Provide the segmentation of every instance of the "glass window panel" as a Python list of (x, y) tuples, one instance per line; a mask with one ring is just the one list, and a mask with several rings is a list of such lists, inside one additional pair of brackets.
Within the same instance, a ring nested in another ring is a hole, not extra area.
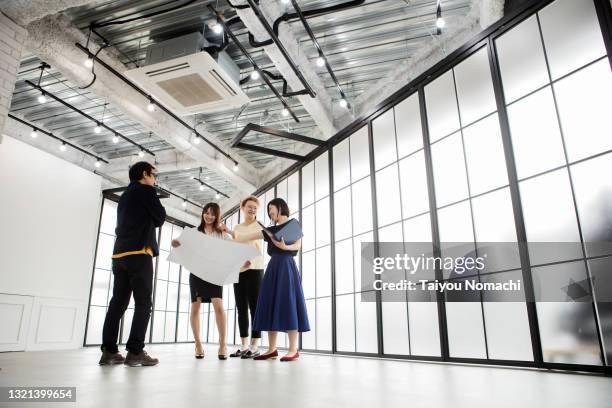
[(161, 232), (161, 234), (159, 244), (160, 249), (163, 249), (169, 251), (171, 247), (172, 228), (172, 224), (168, 222), (167, 222), (162, 225)]
[(89, 310), (88, 323), (88, 327), (86, 337), (86, 344), (90, 345), (101, 344), (102, 342), (102, 331), (106, 314), (106, 307), (101, 307), (92, 305)]
[[(127, 309), (123, 317), (123, 324), (122, 335), (120, 340), (124, 345), (128, 341), (131, 328), (131, 326), (133, 319), (133, 314), (134, 310), (132, 309)], [(148, 338), (145, 338), (145, 343), (147, 343)]]
[(257, 220), (265, 224), (267, 216), (267, 204), (265, 200), (265, 194), (258, 196), (258, 199), (260, 203), (257, 213)]
[(608, 365), (612, 365), (612, 275), (610, 272), (612, 269), (612, 257), (608, 257), (588, 260), (588, 267), (590, 271), (593, 283), (595, 298), (597, 302), (597, 313), (598, 313), (603, 345)]
[(336, 293), (339, 294), (354, 292), (353, 259), (353, 246), (352, 239), (348, 239), (335, 244), (335, 271)]
[(425, 163), (424, 152), (421, 151), (399, 161), (402, 214), (404, 218), (410, 217), (419, 214), (423, 213), (429, 210), (429, 198)]
[(532, 16), (508, 32), (504, 34), (495, 41), (506, 102), (510, 102), (548, 83), (549, 79), (537, 20), (536, 16)]
[(165, 323), (165, 329), (164, 342), (175, 342), (176, 326), (176, 312), (167, 312), (165, 315), (166, 322)]
[(565, 164), (565, 160), (559, 126), (554, 104), (551, 88), (547, 87), (511, 105), (507, 107), (514, 155), (519, 179), (527, 177)]
[(366, 353), (377, 353), (377, 333), (376, 310), (376, 302), (362, 302), (359, 293), (356, 297), (355, 317), (356, 315), (356, 351)]
[(446, 302), (446, 312), (449, 346), (449, 355), (452, 357), (477, 358), (486, 359), (486, 354), (481, 305), (479, 302)]
[[(533, 354), (526, 306), (524, 302), (483, 301), (483, 309), (487, 338), (488, 357), (491, 359), (508, 360), (533, 361)], [(482, 282), (507, 282), (511, 279), (515, 281), (522, 280), (521, 270), (507, 272), (491, 275), (482, 276)], [(487, 299), (486, 294), (491, 292), (485, 292), (483, 300)]]
[(315, 217), (314, 204), (302, 210), (302, 221), (301, 223), (303, 231), (302, 244), (302, 251), (308, 251), (315, 248), (315, 225), (316, 221)]
[(396, 161), (397, 161), (397, 156), (395, 132), (394, 113), (393, 109), (390, 109), (382, 115), (372, 121), (374, 153), (375, 169), (378, 170)]
[(179, 313), (179, 316), (177, 332), (177, 342), (184, 342), (189, 341), (188, 334), (190, 330), (189, 323), (189, 313)]
[(387, 225), (402, 219), (400, 193), (400, 185), (398, 171), (398, 167), (396, 163), (376, 173), (376, 186), (377, 202), (378, 224), (380, 226)]
[(167, 260), (167, 259), (169, 252), (164, 250), (160, 250), (158, 259), (157, 274), (157, 279), (159, 279), (168, 280), (170, 264)]
[(329, 196), (315, 203), (316, 225), (316, 246), (318, 247), (330, 244), (330, 207)]
[(372, 208), (371, 189), (370, 176), (352, 185), (353, 233), (355, 234), (359, 234), (372, 229)]
[[(486, 265), (486, 271), (489, 272), (515, 268), (520, 268), (520, 259), (518, 251), (518, 245), (508, 244), (517, 242), (513, 211), (509, 189), (505, 188), (473, 199), (472, 204), (476, 241), (488, 246), (486, 249), (487, 258)], [(497, 242), (502, 243), (497, 246), (490, 246), (486, 243)]]
[(99, 234), (99, 238), (98, 243), (96, 257), (95, 267), (110, 270), (112, 269), (112, 260), (113, 250), (115, 238), (112, 236), (104, 234)]
[(407, 304), (404, 302), (388, 302), (382, 302), (383, 332), (383, 346), (385, 354), (404, 355), (409, 355), (410, 353), (408, 330)]
[(368, 135), (368, 131), (367, 126), (364, 126), (350, 137), (350, 150), (351, 172), (351, 180), (354, 182), (370, 174), (370, 159)]
[[(536, 302), (536, 304), (544, 361), (558, 363), (601, 365), (600, 351), (596, 326), (591, 302), (551, 301)], [(564, 264), (532, 268), (536, 298), (546, 300), (543, 294), (544, 292), (563, 293), (570, 281), (579, 282), (586, 280), (586, 273), (583, 261)]]
[(429, 213), (416, 217), (407, 220), (403, 222), (404, 240), (406, 242), (432, 242), (431, 227), (431, 222)]
[(379, 229), (378, 236), (378, 242), (403, 242), (402, 223), (395, 223), (397, 224), (390, 225)]
[(372, 289), (370, 287), (361, 288), (361, 263), (362, 252), (361, 248), (363, 243), (373, 242), (373, 235), (371, 231), (367, 233), (353, 238), (353, 264), (355, 280), (355, 291), (359, 292), (365, 289), (365, 290)]
[[(439, 229), (439, 233), (443, 257), (451, 257), (464, 256), (468, 252), (474, 251), (474, 246), (468, 244), (474, 242), (472, 219), (470, 211), (470, 205), (467, 201), (438, 210)], [(456, 276), (454, 272), (445, 269), (443, 272), (444, 277), (447, 278)], [(456, 247), (456, 243), (463, 243), (467, 244)]]
[(610, 136), (609, 117), (612, 104), (612, 77), (608, 60), (604, 59), (556, 83), (554, 87), (557, 98), (559, 113), (569, 161), (571, 162), (605, 151), (612, 149), (612, 137)]
[[(294, 212), (299, 210), (299, 172), (296, 172), (290, 176), (287, 183), (288, 199), (287, 201), (290, 211), (294, 211)], [(265, 205), (264, 203), (260, 203), (260, 207)]]
[[(212, 340), (208, 338), (209, 330), (209, 314), (208, 309), (207, 307), (203, 309), (207, 311), (202, 313), (202, 318), (200, 330), (201, 330), (201, 338), (203, 342), (207, 342)], [(192, 334), (191, 332), (191, 336), (192, 338)]]
[(316, 300), (316, 310), (317, 314), (316, 323), (316, 344), (318, 350), (331, 350), (332, 346), (332, 333), (331, 331), (332, 327), (331, 312), (331, 297)]
[(593, 1), (557, 0), (539, 12), (541, 26), (552, 78), (556, 79), (606, 54), (606, 51), (594, 6)]
[(571, 166), (571, 170), (582, 232), (588, 256), (596, 256), (612, 253), (612, 184), (609, 177), (612, 173), (612, 153)]
[(178, 295), (178, 283), (170, 282), (169, 281), (168, 286), (167, 305), (166, 310), (169, 311), (176, 311), (177, 309)]
[(331, 262), (330, 245), (316, 250), (316, 297), (331, 296)]
[(211, 305), (210, 310), (210, 311), (208, 315), (208, 334), (209, 338), (208, 341), (214, 343), (218, 342), (218, 332), (215, 320), (215, 315), (212, 307)]
[(460, 126), (456, 100), (455, 88), (452, 69), (444, 74), (425, 87), (425, 94), (430, 143), (433, 142), (458, 130)]
[(440, 341), (438, 325), (438, 314), (437, 303), (433, 302), (414, 302), (409, 304), (408, 308), (409, 324), (409, 331), (411, 351), (411, 355), (424, 356), (440, 356)]
[(423, 147), (423, 137), (422, 133), (420, 111), (418, 93), (414, 94), (402, 102), (395, 106), (395, 115), (396, 123), (397, 143), (398, 157), (403, 157), (420, 149)]
[(443, 206), (468, 197), (468, 189), (463, 149), (460, 132), (459, 132), (431, 146), (436, 197), (438, 207)]
[(337, 351), (354, 352), (355, 350), (355, 327), (354, 304), (354, 295), (350, 294), (336, 297), (336, 333)]
[(492, 112), (496, 111), (496, 104), (488, 56), (487, 47), (485, 46), (462, 62), (454, 68), (461, 121), (462, 125), (465, 126), (479, 119)]
[(302, 207), (306, 206), (314, 202), (314, 162), (311, 162), (302, 168)]
[(470, 184), (470, 192), (472, 196), (485, 192), (504, 185), (508, 184), (506, 164), (499, 126), (498, 115), (494, 114), (465, 129), (464, 130), (464, 140), (468, 173)]
[[(567, 170), (565, 168), (534, 178), (519, 183), (524, 219), (528, 242), (571, 242), (580, 243), (580, 239), (577, 224), (576, 215), (573, 203)], [(546, 253), (537, 250), (535, 246), (530, 246), (530, 260), (532, 264), (537, 264), (581, 257), (582, 253), (577, 245), (575, 250), (559, 251)]]
[(117, 203), (105, 199), (103, 208), (102, 212), (102, 216), (100, 226), (100, 232), (102, 232), (111, 235), (115, 235), (116, 219)]
[(268, 190), (265, 194), (264, 207), (265, 205), (264, 212), (264, 218), (265, 222), (264, 223), (265, 225), (269, 225), (272, 223), (268, 215), (267, 206), (269, 202), (275, 198), (275, 194), (273, 186), (272, 188)]
[(346, 188), (334, 194), (334, 226), (335, 240), (338, 241), (352, 236), (352, 233), (351, 188)]
[(287, 179), (284, 179), (284, 180), (277, 184), (277, 197), (281, 198), (287, 202), (288, 201), (287, 190)]
[(319, 157), (315, 159), (315, 199), (318, 200), (329, 195), (329, 161), (327, 153), (322, 153)]
[(179, 310), (182, 312), (189, 312), (190, 310), (191, 301), (190, 294), (190, 289), (189, 285), (180, 284), (180, 303)]
[(167, 290), (167, 282), (158, 280), (156, 283), (155, 298), (155, 310), (166, 310)]
[(333, 164), (334, 190), (337, 191), (342, 188), (349, 185), (351, 181), (350, 172), (349, 140), (348, 138), (334, 146), (333, 151)]
[(95, 269), (92, 289), (91, 296), (90, 305), (106, 306), (112, 295), (112, 288), (109, 288), (109, 284), (111, 272), (106, 270), (99, 269)]
[(174, 282), (178, 282), (179, 280), (180, 269), (180, 265), (175, 263), (169, 263), (169, 280)]
[(153, 326), (152, 341), (155, 342), (160, 342), (160, 343), (164, 341), (165, 329), (165, 312), (161, 311), (153, 311)]
[(302, 284), (305, 298), (313, 298), (316, 296), (315, 287), (316, 289), (315, 281), (316, 273), (315, 252), (313, 251), (302, 254), (302, 270), (301, 268)]
[(175, 225), (173, 226), (172, 239), (178, 238), (177, 237), (182, 233), (183, 229), (182, 227), (179, 227)]
[(309, 321), (311, 331), (307, 332), (301, 333), (302, 343), (302, 349), (311, 350), (316, 349), (316, 322), (315, 303), (315, 299), (310, 300), (306, 300), (306, 304)]

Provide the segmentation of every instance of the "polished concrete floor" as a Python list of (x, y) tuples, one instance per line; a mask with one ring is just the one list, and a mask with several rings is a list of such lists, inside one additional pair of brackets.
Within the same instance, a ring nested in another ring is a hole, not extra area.
[(157, 367), (98, 366), (99, 351), (95, 348), (67, 351), (0, 353), (0, 386), (75, 386), (77, 390), (77, 403), (0, 403), (0, 406), (66, 407), (70, 406), (115, 408), (252, 407), (385, 407), (479, 408), (506, 407), (566, 407), (571, 408), (612, 407), (612, 378), (590, 375), (559, 373), (522, 369), (442, 364), (303, 354), (299, 362), (259, 361), (232, 359), (220, 361), (216, 358), (216, 345), (206, 345), (207, 356), (201, 361), (193, 358), (193, 344), (148, 346), (149, 353), (161, 360)]

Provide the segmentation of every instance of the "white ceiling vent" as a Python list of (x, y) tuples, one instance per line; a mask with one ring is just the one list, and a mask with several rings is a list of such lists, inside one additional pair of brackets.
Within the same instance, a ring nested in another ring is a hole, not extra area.
[(249, 99), (239, 86), (223, 68), (223, 58), (230, 58), (221, 52), (217, 61), (207, 52), (198, 52), (196, 53), (175, 58), (127, 71), (125, 75), (161, 103), (179, 115), (188, 115), (238, 107), (247, 103)]

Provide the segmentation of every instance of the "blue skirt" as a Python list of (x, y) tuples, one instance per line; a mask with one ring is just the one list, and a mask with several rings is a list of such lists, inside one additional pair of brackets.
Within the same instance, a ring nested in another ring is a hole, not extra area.
[(262, 281), (253, 324), (253, 331), (277, 331), (286, 332), (292, 330), (303, 332), (310, 331), (308, 316), (298, 269), (293, 257), (289, 254), (273, 254), (269, 261)]

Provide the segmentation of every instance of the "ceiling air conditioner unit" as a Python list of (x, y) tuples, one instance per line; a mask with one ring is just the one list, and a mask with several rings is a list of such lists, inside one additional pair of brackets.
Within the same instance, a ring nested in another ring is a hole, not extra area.
[(201, 50), (214, 44), (209, 43), (200, 32), (194, 32), (177, 38), (173, 38), (153, 45), (148, 48), (145, 66), (125, 72), (126, 76), (163, 105), (179, 115), (189, 115), (239, 107), (247, 103), (249, 99), (239, 86), (240, 70), (225, 51), (211, 53)]

